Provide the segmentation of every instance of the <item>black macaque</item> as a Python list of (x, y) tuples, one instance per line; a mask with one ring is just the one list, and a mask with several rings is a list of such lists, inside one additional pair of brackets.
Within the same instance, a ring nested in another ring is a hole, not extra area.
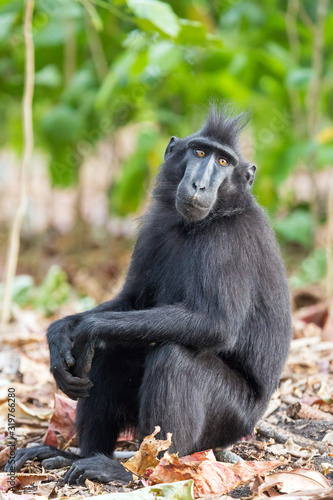
[(144, 217), (124, 287), (117, 297), (87, 312), (66, 317), (51, 324), (47, 334), (51, 358), (51, 370), (60, 389), (71, 398), (79, 399), (77, 424), (81, 453), (80, 457), (44, 446), (17, 451), (16, 464), (17, 470), (29, 457), (50, 458), (43, 463), (50, 468), (72, 463), (64, 479), (70, 483), (81, 483), (87, 478), (105, 482), (115, 480), (128, 481), (132, 477), (112, 456), (119, 432), (129, 427), (137, 429), (140, 438), (151, 433), (157, 424), (162, 428), (161, 436), (173, 432), (172, 451), (183, 455), (210, 448), (227, 446), (252, 432), (255, 424), (262, 415), (278, 382), (288, 351), (291, 335), (290, 301), (285, 270), (274, 235), (264, 211), (256, 202), (251, 192), (256, 167), (244, 159), (239, 147), (239, 134), (244, 124), (244, 115), (233, 116), (213, 107), (201, 130), (185, 139), (172, 138), (165, 152), (165, 160), (159, 172), (150, 207)]

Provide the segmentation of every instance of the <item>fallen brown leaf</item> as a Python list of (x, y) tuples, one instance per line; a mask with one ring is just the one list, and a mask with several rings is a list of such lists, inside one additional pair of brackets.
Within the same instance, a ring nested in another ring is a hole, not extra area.
[[(319, 499), (333, 500), (333, 488), (322, 488), (324, 489), (310, 490), (306, 490), (294, 493), (295, 494), (283, 494), (283, 500), (321, 500)], [(265, 497), (253, 497), (258, 500)], [(276, 494), (279, 496), (281, 495)]]
[(326, 321), (323, 327), (322, 338), (323, 341), (333, 341), (333, 307), (332, 303), (331, 303), (328, 309), (328, 316)]
[(44, 384), (49, 383), (53, 384), (53, 378), (50, 372), (48, 364), (44, 363), (39, 360), (35, 360), (29, 357), (24, 354), (22, 354), (20, 358), (20, 366), (19, 370), (23, 377), (23, 383), (29, 386), (34, 385), (40, 386)]
[(260, 477), (255, 480), (251, 490), (260, 495), (265, 494), (268, 496), (275, 496), (279, 493), (277, 492), (290, 494), (301, 491), (317, 490), (321, 488), (330, 488), (330, 484), (326, 478), (319, 472), (309, 469), (300, 468), (289, 472), (277, 472), (263, 478)]
[(314, 456), (318, 452), (316, 449), (309, 447), (308, 448), (297, 445), (290, 437), (284, 444), (280, 443), (267, 446), (267, 451), (277, 456), (288, 456), (289, 454), (295, 457), (302, 458), (307, 460)]
[(94, 482), (88, 479), (85, 480), (85, 485), (88, 489), (89, 494), (94, 495), (99, 495), (102, 489), (102, 485), (96, 482)]
[(0, 452), (0, 466), (4, 465), (7, 461), (10, 455), (10, 450), (11, 452), (9, 445), (2, 450)]
[(55, 394), (55, 398), (54, 411), (50, 421), (50, 423), (44, 442), (45, 444), (61, 448), (71, 439), (72, 439), (76, 432), (75, 428), (76, 410), (77, 403), (69, 398)]
[(156, 467), (159, 462), (157, 458), (158, 453), (169, 448), (172, 444), (171, 440), (172, 434), (168, 432), (166, 440), (159, 440), (155, 439), (155, 435), (160, 432), (160, 427), (156, 426), (154, 432), (150, 435), (145, 437), (142, 442), (138, 451), (135, 452), (134, 456), (130, 458), (127, 462), (123, 463), (124, 467), (134, 473), (135, 479), (139, 476), (146, 477), (145, 473), (147, 469)]
[(40, 483), (38, 486), (38, 494), (42, 496), (48, 498), (55, 493), (55, 488), (57, 483), (54, 481), (49, 481), (51, 482)]
[(321, 328), (325, 325), (328, 315), (328, 305), (325, 301), (320, 303), (299, 309), (294, 315), (294, 318), (298, 319), (306, 323), (313, 323)]
[(148, 484), (151, 485), (162, 483), (170, 483), (190, 479), (194, 479), (194, 495), (196, 498), (201, 497), (208, 497), (216, 495), (224, 495), (242, 483), (245, 482), (259, 474), (267, 472), (281, 465), (283, 462), (279, 461), (263, 462), (258, 461), (240, 462), (234, 464), (218, 462), (211, 459), (202, 458), (202, 460), (192, 461), (189, 457), (179, 458), (166, 452), (164, 456), (148, 478)]
[[(50, 479), (56, 480), (58, 478), (52, 474), (35, 474), (15, 473), (15, 485), (14, 490), (18, 490), (24, 487), (37, 481), (44, 481)], [(11, 487), (8, 481), (8, 473), (0, 473), (0, 492), (7, 492)]]
[[(30, 417), (35, 418), (39, 420), (48, 420), (51, 415), (53, 410), (43, 408), (39, 408), (34, 406), (28, 406), (24, 404), (17, 399), (16, 400), (15, 414), (16, 418), (22, 418), (27, 419)], [(8, 403), (6, 402), (0, 405), (0, 415), (7, 415), (8, 411)]]
[(2, 496), (2, 500), (47, 500), (47, 497), (39, 495), (31, 494), (18, 494), (11, 492), (7, 492), (9, 493), (3, 493)]

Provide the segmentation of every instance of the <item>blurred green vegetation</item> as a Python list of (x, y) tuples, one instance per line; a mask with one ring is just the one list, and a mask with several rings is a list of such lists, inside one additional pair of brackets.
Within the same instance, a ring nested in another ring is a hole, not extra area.
[[(58, 310), (60, 306), (68, 302), (71, 297), (75, 300), (75, 306), (79, 312), (95, 306), (94, 302), (91, 298), (84, 296), (80, 297), (69, 285), (66, 274), (59, 266), (53, 264), (50, 268), (42, 283), (38, 286), (36, 286), (33, 278), (28, 275), (20, 275), (15, 278), (12, 289), (12, 300), (22, 308), (28, 307), (41, 313), (46, 316), (52, 315)], [(3, 293), (3, 285), (0, 283), (0, 300), (2, 299)]]
[[(304, 171), (313, 180), (317, 171), (333, 164), (332, 92), (333, 88), (333, 16), (332, 1), (320, 0), (226, 0), (169, 0), (36, 0), (33, 27), (36, 61), (34, 111), (35, 145), (48, 153), (49, 174), (54, 186), (65, 188), (77, 182), (79, 169), (85, 157), (101, 139), (130, 123), (139, 124), (136, 151), (124, 164), (122, 170), (112, 185), (104, 187), (109, 194), (111, 212), (121, 216), (134, 213), (142, 206), (149, 183), (163, 157), (163, 151), (171, 135), (185, 136), (201, 125), (210, 98), (223, 99), (234, 104), (238, 110), (252, 109), (253, 117), (249, 126), (250, 140), (259, 169), (254, 188), (258, 201), (269, 211), (282, 244), (295, 244), (319, 264), (310, 271), (305, 260), (294, 283), (298, 285), (321, 279), (325, 265), (325, 253), (318, 258), (315, 246), (315, 231), (327, 218), (326, 208), (321, 208), (315, 188), (311, 200), (301, 206), (293, 192), (284, 188), (286, 180), (299, 171)], [(24, 77), (24, 42), (22, 32), (24, 0), (0, 0), (0, 110), (2, 122), (0, 143), (21, 152), (22, 148), (21, 102)]]

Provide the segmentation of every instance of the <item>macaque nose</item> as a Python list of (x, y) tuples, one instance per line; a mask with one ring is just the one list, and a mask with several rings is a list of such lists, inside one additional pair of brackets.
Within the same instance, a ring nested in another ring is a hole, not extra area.
[(205, 186), (200, 185), (203, 183), (197, 182), (193, 182), (192, 185), (195, 190), (205, 190)]

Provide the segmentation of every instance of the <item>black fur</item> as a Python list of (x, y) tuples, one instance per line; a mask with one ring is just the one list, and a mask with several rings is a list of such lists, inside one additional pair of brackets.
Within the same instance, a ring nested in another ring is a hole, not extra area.
[[(151, 433), (156, 425), (160, 425), (162, 438), (169, 432), (173, 433), (172, 450), (182, 455), (209, 448), (227, 446), (252, 432), (254, 425), (263, 413), (278, 382), (288, 351), (291, 334), (290, 303), (286, 275), (275, 238), (264, 211), (256, 203), (250, 189), (256, 168), (243, 158), (239, 145), (239, 134), (244, 116), (230, 117), (214, 108), (200, 132), (184, 139), (173, 138), (166, 151), (165, 160), (158, 175), (151, 205), (144, 218), (124, 287), (115, 299), (85, 313), (68, 317), (52, 324), (48, 331), (52, 371), (60, 388), (72, 398), (80, 398), (78, 410), (78, 429), (82, 455), (88, 458), (99, 452), (105, 454), (75, 462), (67, 476), (69, 482), (79, 482), (88, 477), (105, 481), (106, 460), (111, 466), (109, 476), (125, 480), (111, 459), (118, 433), (127, 427), (137, 428), (141, 437)], [(188, 205), (185, 192), (196, 189), (195, 183), (183, 181), (189, 174), (189, 164), (194, 165), (191, 176), (199, 174), (202, 165), (196, 156), (196, 147), (206, 147), (206, 162), (212, 160), (212, 175), (196, 194), (197, 198)], [(228, 162), (227, 170), (222, 172), (216, 167), (221, 148), (225, 149)], [(209, 212), (205, 217), (200, 210), (203, 203)], [(179, 191), (182, 180), (184, 189)]]

